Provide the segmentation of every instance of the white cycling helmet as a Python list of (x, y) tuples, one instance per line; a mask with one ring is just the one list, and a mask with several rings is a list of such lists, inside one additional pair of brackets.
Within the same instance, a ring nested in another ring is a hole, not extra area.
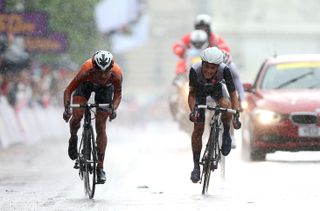
[(93, 55), (92, 60), (94, 66), (100, 70), (103, 71), (107, 70), (108, 68), (111, 69), (113, 65), (113, 56), (110, 52), (103, 50), (99, 50)]
[(208, 37), (207, 33), (202, 30), (195, 30), (191, 32), (190, 37), (190, 43), (191, 47), (193, 47), (199, 49), (204, 49), (208, 47), (209, 45)]
[(211, 21), (211, 17), (209, 15), (205, 14), (201, 14), (197, 15), (197, 16), (194, 23), (195, 27), (203, 25), (209, 27), (210, 29)]
[(223, 62), (224, 56), (221, 50), (216, 47), (208, 47), (210, 48), (206, 48), (202, 53), (201, 58), (202, 61), (207, 62), (213, 64), (221, 64)]

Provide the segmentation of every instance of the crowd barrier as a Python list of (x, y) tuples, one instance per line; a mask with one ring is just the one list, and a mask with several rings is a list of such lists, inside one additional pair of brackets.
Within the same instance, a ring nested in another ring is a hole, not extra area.
[(65, 137), (68, 132), (68, 126), (62, 118), (62, 109), (60, 108), (52, 107), (44, 108), (40, 106), (36, 106), (30, 107), (26, 106), (17, 110), (8, 104), (6, 97), (0, 96), (0, 148), (5, 148), (11, 145), (19, 143), (30, 143), (39, 141), (47, 139), (51, 139)]

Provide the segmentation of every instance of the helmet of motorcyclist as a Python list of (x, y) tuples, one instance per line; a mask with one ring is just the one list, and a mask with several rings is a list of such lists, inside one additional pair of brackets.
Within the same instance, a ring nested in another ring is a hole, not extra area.
[(194, 24), (195, 29), (200, 29), (205, 31), (209, 34), (211, 33), (211, 29), (210, 24), (211, 26), (211, 17), (209, 15), (205, 14), (198, 14), (196, 18)]
[(201, 56), (201, 60), (204, 62), (207, 62), (213, 64), (220, 64), (222, 63), (224, 59), (224, 55), (221, 50), (216, 47), (211, 47), (204, 49)]
[(109, 71), (112, 67), (114, 62), (113, 59), (113, 55), (109, 52), (104, 50), (100, 50), (96, 52), (95, 52), (92, 58), (92, 60), (93, 66), (97, 69), (101, 71)]
[(193, 47), (197, 49), (204, 49), (208, 47), (209, 46), (209, 42), (208, 38), (207, 33), (202, 30), (195, 30), (191, 32), (190, 37), (190, 43), (191, 47)]

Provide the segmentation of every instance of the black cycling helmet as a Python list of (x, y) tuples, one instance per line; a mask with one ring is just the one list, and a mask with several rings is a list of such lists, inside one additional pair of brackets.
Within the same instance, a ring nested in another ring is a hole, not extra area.
[(92, 62), (95, 68), (96, 68), (102, 71), (110, 70), (112, 67), (114, 62), (113, 61), (113, 55), (109, 52), (104, 50), (100, 50), (95, 53), (94, 54), (92, 58)]

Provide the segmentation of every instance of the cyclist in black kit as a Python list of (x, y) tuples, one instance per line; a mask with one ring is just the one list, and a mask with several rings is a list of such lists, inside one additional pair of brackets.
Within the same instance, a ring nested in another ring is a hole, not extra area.
[[(188, 103), (191, 111), (190, 116), (190, 121), (194, 122), (194, 128), (192, 134), (192, 150), (193, 154), (194, 168), (191, 174), (191, 178), (192, 182), (197, 183), (200, 179), (200, 165), (199, 163), (202, 146), (202, 136), (204, 131), (205, 113), (205, 109), (195, 109), (196, 105), (202, 104), (206, 104), (206, 100), (207, 96), (211, 96), (219, 106), (226, 108), (231, 108), (240, 111), (240, 105), (230, 69), (227, 65), (223, 63), (224, 56), (221, 50), (216, 47), (209, 47), (202, 52), (201, 59), (202, 61), (195, 64), (191, 67), (189, 75), (189, 92)], [(226, 156), (230, 153), (232, 140), (229, 132), (232, 115), (233, 114), (227, 113), (222, 114), (223, 129), (223, 140), (221, 150), (222, 154)]]

